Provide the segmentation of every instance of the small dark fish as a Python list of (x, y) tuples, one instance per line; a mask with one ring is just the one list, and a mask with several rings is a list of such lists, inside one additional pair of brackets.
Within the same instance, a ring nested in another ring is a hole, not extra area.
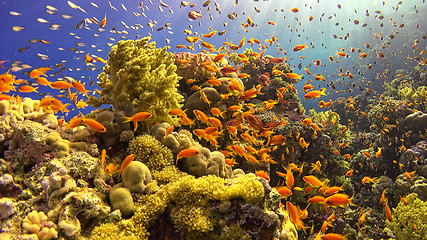
[(354, 24), (358, 25), (360, 23), (359, 20), (354, 20)]
[(204, 2), (202, 6), (204, 7), (208, 7), (211, 1), (209, 0), (205, 2)]
[(361, 26), (364, 27), (365, 27), (369, 24), (365, 23)]
[(84, 27), (86, 20), (85, 19), (83, 20), (73, 27), (76, 29), (80, 29)]
[(337, 5), (338, 9), (342, 9), (340, 8), (342, 7), (341, 4), (339, 4)]
[(226, 32), (226, 30), (225, 30), (218, 32), (218, 36), (223, 36)]
[(31, 47), (27, 46), (29, 47), (25, 47), (19, 48), (18, 52), (23, 52), (29, 49)]

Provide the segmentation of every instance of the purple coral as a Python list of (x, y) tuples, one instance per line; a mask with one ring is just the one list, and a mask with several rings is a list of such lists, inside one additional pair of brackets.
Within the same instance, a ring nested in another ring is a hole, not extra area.
[(419, 141), (418, 143), (414, 145), (409, 149), (406, 150), (402, 155), (399, 160), (400, 163), (404, 165), (406, 171), (416, 171), (416, 173), (423, 176), (423, 177), (427, 177), (427, 162), (426, 158), (427, 152), (427, 142), (425, 141)]

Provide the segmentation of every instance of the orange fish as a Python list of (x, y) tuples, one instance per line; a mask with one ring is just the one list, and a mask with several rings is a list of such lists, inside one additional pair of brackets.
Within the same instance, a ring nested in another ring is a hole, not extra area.
[(133, 160), (135, 156), (135, 154), (131, 154), (127, 156), (123, 162), (122, 161), (121, 167), (118, 171), (119, 175), (118, 176), (119, 178), (121, 174), (125, 168), (129, 166)]
[(349, 198), (349, 196), (345, 194), (337, 193), (325, 199), (323, 204), (327, 206), (332, 206), (336, 207), (339, 206), (343, 206), (347, 204), (354, 205), (352, 202), (353, 197)]
[(325, 186), (325, 182), (320, 181), (318, 178), (312, 175), (306, 175), (308, 176), (304, 176), (303, 179), (305, 182), (311, 185), (316, 187), (317, 186)]
[(27, 93), (34, 92), (38, 93), (37, 89), (39, 88), (37, 87), (35, 88), (29, 85), (22, 85), (24, 86), (20, 86), (18, 89), (19, 92), (23, 92)]
[(201, 153), (198, 150), (194, 149), (183, 149), (185, 150), (181, 150), (178, 154), (177, 157), (176, 164), (178, 164), (178, 160), (181, 158), (184, 158), (196, 156)]
[(371, 183), (375, 183), (379, 181), (379, 178), (378, 177), (372, 178), (371, 178), (367, 176), (366, 176), (364, 177), (363, 177), (361, 181), (363, 183), (361, 184)]
[(329, 196), (338, 192), (339, 191), (343, 191), (342, 187), (334, 186), (335, 187), (331, 187), (328, 189), (323, 193), (325, 196)]
[(222, 70), (219, 70), (223, 73), (230, 73), (235, 72), (237, 75), (238, 73), (239, 68), (235, 69), (234, 67), (227, 65), (229, 66), (226, 66), (220, 69)]
[(84, 85), (81, 83), (77, 81), (75, 81), (71, 83), (74, 88), (79, 91), (85, 94), (86, 96), (87, 98), (88, 96), (88, 94), (87, 93), (91, 91), (86, 90)]
[(302, 50), (306, 48), (308, 48), (306, 44), (302, 45), (296, 45), (293, 50), (295, 52), (301, 51)]
[(187, 109), (184, 110), (184, 111), (181, 109), (173, 109), (169, 111), (169, 114), (173, 116), (179, 116), (185, 114), (185, 112)]
[(381, 195), (380, 202), (381, 200), (381, 204), (382, 202), (384, 205), (387, 200), (385, 196), (385, 194), (387, 189), (388, 188), (384, 189)]
[(352, 169), (351, 169), (347, 171), (345, 175), (348, 176), (352, 176), (354, 170)]
[(304, 99), (309, 99), (318, 98), (322, 95), (325, 95), (326, 97), (325, 90), (326, 92), (326, 88), (322, 88), (321, 91), (316, 90), (312, 91), (309, 92), (304, 95)]
[(69, 130), (68, 129), (76, 127), (80, 125), (82, 121), (82, 118), (78, 117), (78, 114), (77, 116), (72, 118), (69, 123), (65, 129), (65, 130)]
[(203, 37), (208, 38), (213, 37), (216, 33), (218, 31), (213, 31), (208, 34), (202, 34)]
[(72, 87), (73, 85), (66, 81), (57, 81), (56, 82), (52, 82), (48, 85), (52, 88), (55, 89), (67, 89)]
[(174, 130), (174, 126), (172, 125), (170, 126), (169, 126), (165, 133), (164, 138), (166, 141), (166, 137)]
[(317, 195), (317, 196), (312, 197), (306, 201), (309, 203), (323, 203), (325, 199), (323, 196), (321, 196)]
[(301, 79), (301, 76), (304, 74), (297, 75), (299, 74), (293, 73), (286, 73), (285, 76), (286, 78), (293, 79)]
[(36, 79), (37, 83), (39, 83), (40, 85), (47, 86), (51, 83), (45, 78), (43, 77), (39, 77)]
[(91, 118), (85, 118), (83, 114), (81, 113), (80, 113), (82, 116), (82, 121), (89, 127), (94, 131), (97, 132), (106, 132), (107, 130), (102, 124)]
[(101, 164), (101, 169), (100, 167), (101, 173), (104, 167), (106, 156), (106, 151), (104, 148), (101, 152), (100, 160)]
[(255, 175), (261, 178), (264, 178), (265, 180), (270, 181), (270, 178), (267, 172), (263, 170), (257, 170), (255, 173)]
[(288, 197), (292, 195), (292, 190), (290, 189), (286, 186), (278, 186), (280, 187), (276, 187), (274, 188), (278, 191), (282, 198)]
[(297, 8), (291, 8), (290, 11), (293, 11), (291, 12), (295, 13), (299, 12), (299, 9)]
[(105, 27), (107, 19), (106, 14), (105, 12), (105, 15), (103, 19), (100, 23), (100, 28), (101, 28)]
[(139, 112), (134, 114), (130, 117), (123, 116), (123, 118), (126, 120), (122, 122), (124, 123), (133, 121), (134, 126), (134, 131), (136, 131), (138, 126), (138, 123), (136, 122), (143, 121), (144, 121), (148, 119), (152, 116), (150, 113), (146, 112)]
[(89, 53), (87, 53), (84, 58), (86, 64), (89, 63), (90, 63), (94, 62), (94, 58), (89, 55)]
[(327, 240), (347, 240), (348, 238), (348, 234), (343, 236), (343, 235), (335, 233), (329, 233), (324, 235), (323, 234), (322, 239)]
[(111, 175), (115, 173), (117, 168), (118, 168), (118, 165), (111, 163), (108, 166), (107, 164), (107, 167), (105, 167), (104, 171), (106, 174), (110, 174)]
[(31, 71), (29, 75), (29, 77), (34, 79), (40, 77), (42, 75), (46, 77), (48, 76), (41, 71), (37, 69), (35, 69)]
[(391, 223), (393, 219), (391, 211), (388, 204), (388, 201), (386, 201), (385, 204), (385, 211), (387, 218)]

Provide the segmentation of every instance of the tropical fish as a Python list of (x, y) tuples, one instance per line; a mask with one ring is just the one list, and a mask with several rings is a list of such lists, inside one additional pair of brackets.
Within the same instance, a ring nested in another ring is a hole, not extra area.
[(183, 149), (185, 150), (181, 150), (178, 154), (177, 157), (176, 164), (178, 164), (178, 160), (181, 158), (186, 158), (196, 156), (201, 153), (196, 149)]
[(148, 119), (152, 116), (151, 113), (145, 112), (139, 112), (134, 114), (130, 117), (123, 116), (124, 119), (123, 123), (130, 122), (132, 121), (134, 125), (134, 131), (136, 131), (138, 126), (138, 122), (140, 121), (144, 121)]
[(326, 89), (327, 88), (323, 88), (319, 91), (317, 90), (311, 91), (309, 92), (304, 95), (304, 99), (309, 99), (318, 98), (323, 95), (327, 96), (326, 95), (325, 93)]

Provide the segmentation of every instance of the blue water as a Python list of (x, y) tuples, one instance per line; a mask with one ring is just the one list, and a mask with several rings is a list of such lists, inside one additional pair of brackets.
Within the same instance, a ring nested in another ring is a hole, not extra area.
[[(198, 4), (193, 8), (180, 6), (180, 1), (162, 1), (171, 7), (172, 13), (168, 8), (161, 6), (158, 0), (142, 1), (146, 17), (142, 16), (137, 17), (133, 13), (143, 13), (138, 7), (140, 1), (110, 1), (117, 11), (110, 7), (108, 1), (91, 1), (100, 7), (94, 7), (90, 1), (77, 0), (71, 1), (88, 12), (87, 13), (71, 8), (66, 1), (39, 1), (9, 0), (0, 2), (0, 14), (2, 18), (0, 28), (2, 35), (0, 39), (0, 61), (6, 60), (4, 72), (15, 61), (20, 61), (34, 68), (52, 66), (64, 60), (66, 69), (57, 76), (48, 77), (49, 81), (55, 81), (58, 77), (69, 76), (86, 83), (86, 88), (92, 90), (97, 86), (90, 87), (89, 82), (94, 81), (104, 64), (99, 62), (95, 63), (95, 71), (86, 69), (91, 67), (86, 65), (83, 59), (86, 53), (107, 59), (110, 47), (106, 43), (116, 44), (120, 39), (136, 39), (150, 34), (158, 47), (171, 46), (170, 52), (189, 51), (185, 49), (175, 49), (176, 44), (186, 44), (184, 29), (191, 29), (193, 35), (210, 32), (210, 28), (219, 31), (228, 31), (222, 36), (217, 35), (207, 40), (218, 48), (225, 42), (231, 41), (237, 45), (243, 36), (247, 39), (254, 37), (260, 39), (262, 43), (273, 35), (279, 39), (280, 46), (288, 54), (277, 54), (276, 42), (264, 52), (275, 57), (286, 57), (296, 73), (304, 73), (304, 79), (297, 84), (301, 99), (303, 95), (301, 91), (304, 82), (312, 78), (302, 69), (306, 67), (314, 74), (322, 74), (326, 79), (326, 83), (335, 82), (336, 90), (327, 87), (328, 96), (322, 99), (326, 101), (342, 96), (346, 97), (361, 93), (358, 88), (365, 89), (367, 82), (371, 82), (370, 89), (382, 92), (382, 82), (391, 80), (396, 70), (402, 68), (410, 72), (419, 61), (415, 57), (425, 58), (425, 54), (420, 56), (419, 53), (426, 48), (426, 41), (421, 38), (427, 34), (427, 16), (426, 5), (423, 0), (405, 1), (398, 6), (398, 1), (373, 1), (369, 0), (351, 1), (322, 0), (316, 1), (237, 1), (216, 1), (220, 7), (221, 14), (215, 10), (214, 0), (209, 3), (210, 10), (202, 5), (205, 1), (193, 1)], [(73, 27), (86, 18), (97, 18), (100, 22), (107, 14), (107, 22), (104, 32), (98, 32), (99, 26), (95, 24), (87, 24), (88, 29), (77, 29)], [(188, 13), (192, 10), (200, 11), (204, 17), (194, 21), (188, 21)], [(369, 53), (367, 58), (360, 60), (357, 52), (351, 54), (350, 47)], [(56, 95), (60, 92), (41, 85), (38, 92)], [(337, 75), (340, 68), (353, 74), (356, 78), (341, 77)], [(248, 15), (257, 26), (243, 29), (241, 24), (247, 22)], [(298, 44), (306, 44), (309, 48), (299, 52), (292, 52), (293, 47)], [(317, 101), (302, 100), (305, 108), (317, 107)], [(338, 59), (335, 53), (342, 48), (350, 57)], [(47, 13), (46, 5), (51, 5), (57, 9), (53, 15)], [(29, 39), (42, 39), (52, 43), (29, 43)], [(22, 96), (41, 98), (38, 94), (15, 93)], [(171, 30), (165, 29), (156, 31), (167, 22), (171, 23)], [(48, 55), (49, 61), (36, 58), (38, 53)], [(144, 27), (139, 29), (125, 28), (121, 21), (130, 27), (139, 24)], [(376, 50), (384, 53), (386, 59), (377, 59)], [(114, 27), (118, 31), (126, 30), (128, 34), (119, 34), (110, 32)], [(12, 31), (12, 26), (24, 26), (23, 30), (18, 32)], [(326, 66), (313, 66), (313, 61), (318, 59)], [(28, 76), (20, 74), (26, 70), (15, 73), (20, 78), (29, 80)], [(60, 24), (59, 30), (50, 30), (51, 24)], [(238, 17), (234, 20), (229, 19), (227, 15), (234, 12)], [(326, 87), (322, 82), (314, 82), (315, 87)], [(338, 62), (329, 63), (328, 56), (333, 56)], [(151, 21), (157, 21), (152, 30), (147, 24)], [(36, 18), (43, 18), (50, 23), (39, 23)], [(10, 15), (10, 10), (23, 14), (19, 16)], [(348, 34), (348, 39), (335, 39), (333, 35), (343, 37)], [(62, 19), (61, 14), (71, 15), (71, 19)], [(294, 13), (289, 10), (295, 7), (299, 9), (299, 13)], [(17, 52), (22, 47), (29, 47), (27, 51)], [(82, 53), (71, 52), (69, 48), (75, 48)], [(274, 21), (276, 26), (269, 25), (267, 21)], [(372, 64), (372, 69), (365, 68), (367, 64)], [(376, 33), (381, 33), (379, 38), (374, 39)], [(416, 38), (420, 42), (413, 48)], [(361, 23), (357, 25), (353, 21), (357, 19)], [(246, 43), (241, 52), (250, 45)], [(263, 51), (254, 46), (254, 51)], [(394, 39), (389, 38), (390, 33), (394, 35)], [(309, 22), (309, 16), (313, 16), (313, 20)], [(77, 43), (85, 43), (78, 48)], [(91, 111), (89, 106), (84, 112)], [(259, 8), (259, 14), (253, 9)], [(372, 48), (366, 48), (367, 42)], [(197, 52), (203, 49), (195, 47)], [(50, 74), (60, 69), (55, 68)], [(121, 7), (122, 2), (127, 11)], [(352, 94), (347, 90), (353, 88)], [(366, 28), (361, 26), (367, 22)], [(70, 116), (76, 115), (74, 110)], [(382, 13), (376, 14), (377, 9)], [(354, 83), (357, 87), (350, 87)], [(405, 27), (399, 28), (402, 23)], [(300, 62), (302, 67), (298, 69)], [(84, 100), (82, 95), (79, 99)]]

